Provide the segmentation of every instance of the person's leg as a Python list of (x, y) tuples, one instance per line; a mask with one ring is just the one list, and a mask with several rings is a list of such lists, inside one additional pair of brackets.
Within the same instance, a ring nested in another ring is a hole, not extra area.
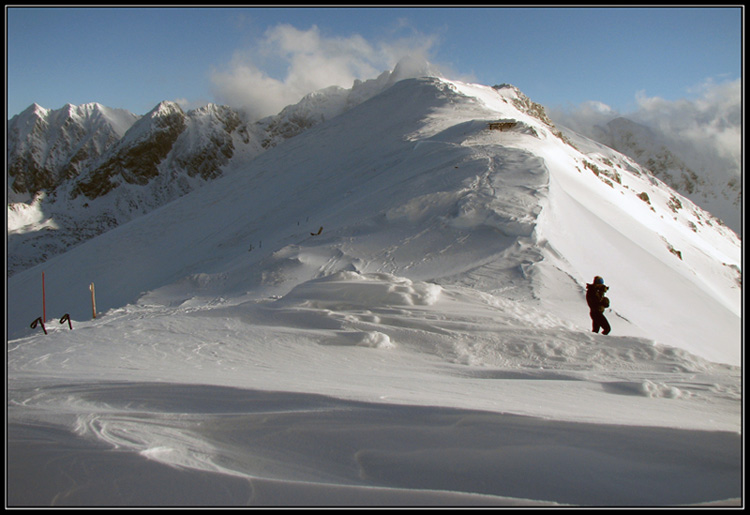
[(592, 331), (596, 333), (598, 333), (600, 328), (600, 324), (598, 318), (598, 314), (592, 311), (591, 313), (590, 311), (590, 316), (592, 320)]
[(606, 335), (610, 333), (611, 329), (611, 327), (608, 321), (604, 315), (603, 314), (599, 316), (601, 319), (600, 324), (603, 330), (602, 334)]

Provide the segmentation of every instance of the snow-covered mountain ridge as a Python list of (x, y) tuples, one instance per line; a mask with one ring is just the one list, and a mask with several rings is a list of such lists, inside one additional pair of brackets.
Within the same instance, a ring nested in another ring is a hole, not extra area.
[[(385, 72), (375, 80), (356, 81), (351, 89), (333, 87), (312, 93), (280, 113), (250, 124), (241, 113), (224, 106), (211, 105), (185, 113), (174, 102), (163, 102), (143, 117), (97, 104), (70, 105), (52, 112), (35, 104), (9, 122), (8, 149), (8, 224), (9, 242), (8, 271), (11, 275), (175, 199), (221, 175), (234, 159), (245, 160), (374, 96), (407, 75), (408, 63), (401, 63), (391, 72)], [(674, 188), (720, 218), (729, 221), (730, 228), (739, 232), (738, 212), (741, 195), (739, 180), (721, 185), (703, 173), (698, 175), (648, 132), (646, 128), (630, 122), (623, 129), (624, 119), (611, 121), (606, 129), (600, 128), (594, 138), (630, 156)], [(549, 126), (555, 127), (541, 107), (511, 85), (500, 85), (497, 89), (509, 88), (516, 91), (513, 102), (522, 110), (532, 114)], [(570, 131), (562, 127), (553, 129), (558, 136)]]
[[(295, 283), (340, 270), (379, 272), (460, 285), (516, 298), (548, 301), (547, 309), (566, 318), (585, 281), (595, 274), (621, 278), (623, 289), (617, 296), (633, 311), (622, 315), (647, 334), (676, 331), (690, 340), (684, 346), (694, 352), (705, 343), (706, 323), (695, 327), (694, 310), (705, 304), (718, 307), (729, 333), (720, 346), (722, 355), (737, 359), (740, 266), (738, 237), (730, 230), (712, 222), (712, 217), (617, 152), (583, 138), (564, 138), (533, 111), (518, 110), (518, 90), (507, 87), (493, 88), (434, 79), (402, 81), (364, 103), (249, 160), (229, 174), (185, 198), (98, 240), (97, 245), (123, 272), (149, 255), (148, 265), (137, 265), (138, 272), (117, 274), (128, 282), (105, 289), (103, 306), (111, 308), (135, 301), (141, 293), (196, 273), (232, 277), (231, 283), (248, 291), (286, 293)], [(570, 299), (546, 300), (544, 290), (561, 281)], [(643, 293), (657, 286), (668, 292), (669, 301), (644, 299)], [(83, 246), (44, 266), (50, 268), (89, 251)], [(186, 223), (195, 225), (182, 241), (165, 240), (165, 233), (183, 234)], [(670, 303), (669, 324), (664, 324), (662, 302)], [(37, 281), (33, 268), (18, 281)], [(165, 250), (154, 256), (155, 241)], [(310, 237), (322, 225), (324, 234)], [(140, 231), (134, 243), (131, 231)], [(634, 322), (636, 311), (644, 320)]]
[[(8, 279), (8, 496), (10, 504), (185, 505), (495, 505), (666, 506), (711, 503), (738, 505), (742, 503), (741, 250), (737, 235), (623, 155), (579, 135), (560, 132), (520, 99), (517, 91), (428, 77), (399, 81), (371, 98), (250, 158), (232, 160), (224, 174), (185, 195)], [(597, 273), (609, 284), (611, 335), (592, 334), (583, 289)], [(47, 334), (29, 324), (42, 315), (41, 272), (45, 276)], [(92, 284), (96, 293), (97, 316), (92, 318)]]

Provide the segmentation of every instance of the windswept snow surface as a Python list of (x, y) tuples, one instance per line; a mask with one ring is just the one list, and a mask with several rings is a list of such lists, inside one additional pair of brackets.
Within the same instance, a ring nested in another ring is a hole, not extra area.
[[(355, 108), (273, 148), (193, 193), (8, 280), (8, 505), (214, 505), (665, 506), (742, 503), (739, 241), (734, 235), (620, 155), (583, 139), (571, 146), (527, 108), (514, 88), (494, 88), (435, 79), (404, 80)], [(598, 273), (610, 284), (612, 335), (591, 334), (582, 289)], [(41, 271), (45, 275), (47, 335), (28, 326), (41, 312)], [(92, 320), (89, 284), (94, 282), (99, 315)], [(69, 312), (73, 329), (58, 320)], [(488, 130), (491, 121), (511, 130)]]

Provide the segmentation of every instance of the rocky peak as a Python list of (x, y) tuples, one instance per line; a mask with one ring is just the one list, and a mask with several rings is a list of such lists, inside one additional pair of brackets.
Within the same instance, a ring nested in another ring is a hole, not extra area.
[(186, 127), (186, 115), (177, 103), (164, 101), (160, 103), (151, 111), (136, 122), (110, 152), (104, 157), (104, 161), (79, 181), (73, 190), (73, 197), (82, 194), (91, 199), (107, 194), (122, 181), (132, 184), (144, 185), (159, 174), (158, 165), (167, 156), (176, 140)]

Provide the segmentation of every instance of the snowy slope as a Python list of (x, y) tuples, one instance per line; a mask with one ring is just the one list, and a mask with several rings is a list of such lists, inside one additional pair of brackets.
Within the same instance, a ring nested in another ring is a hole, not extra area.
[(739, 160), (735, 169), (727, 168), (726, 162), (707, 149), (686, 148), (685, 144), (674, 141), (655, 130), (622, 117), (618, 117), (605, 125), (594, 127), (592, 137), (610, 147), (632, 158), (674, 189), (689, 198), (721, 220), (737, 233), (741, 235), (741, 182)]
[(311, 93), (279, 113), (253, 123), (247, 121), (244, 114), (224, 106), (212, 105), (186, 112), (173, 102), (162, 102), (143, 117), (95, 104), (66, 107), (57, 111), (47, 110), (35, 104), (9, 122), (9, 182), (8, 229), (9, 237), (8, 270), (10, 275), (41, 262), (99, 234), (161, 206), (220, 176), (232, 160), (244, 161), (326, 120), (334, 117), (390, 87), (399, 76), (404, 74), (403, 65), (374, 79), (356, 82), (351, 89), (334, 87)]
[[(491, 504), (664, 505), (708, 502), (740, 497), (740, 381), (740, 250), (737, 236), (626, 158), (585, 138), (562, 134), (546, 123), (542, 110), (514, 88), (484, 86), (429, 78), (400, 81), (373, 98), (249, 160), (233, 160), (222, 178), (8, 280), (10, 449), (18, 472), (10, 483), (11, 499), (25, 499), (26, 462), (46, 466), (48, 497), (62, 503), (251, 504)], [(592, 335), (582, 289), (598, 273), (610, 286), (612, 336)], [(49, 336), (28, 326), (41, 312), (41, 272), (45, 271)], [(70, 475), (79, 453), (95, 453), (101, 466)], [(109, 469), (127, 472), (120, 489), (112, 491)], [(89, 283), (95, 282), (98, 318), (91, 320)], [(89, 441), (123, 452), (105, 457)], [(64, 312), (71, 314), (73, 330), (57, 322)]]

